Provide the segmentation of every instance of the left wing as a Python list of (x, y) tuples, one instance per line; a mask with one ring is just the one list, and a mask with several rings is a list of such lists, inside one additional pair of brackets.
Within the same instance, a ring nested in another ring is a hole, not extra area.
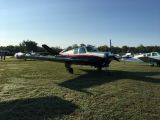
[(78, 59), (66, 58), (59, 56), (25, 56), (25, 59), (29, 59), (40, 60), (48, 61), (59, 62), (64, 63), (68, 62), (72, 64), (80, 63), (85, 62), (86, 62), (86, 63), (90, 61), (83, 59)]

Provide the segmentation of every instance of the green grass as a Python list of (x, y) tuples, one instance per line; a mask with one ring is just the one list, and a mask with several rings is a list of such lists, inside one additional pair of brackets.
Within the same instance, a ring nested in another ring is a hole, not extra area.
[(73, 66), (74, 70), (74, 74), (67, 73), (64, 67), (64, 64), (44, 61), (29, 61), (17, 60), (13, 58), (9, 58), (3, 62), (0, 61), (0, 120), (8, 120), (6, 119), (19, 120), (23, 119), (26, 120), (35, 120), (70, 119), (68, 120), (75, 119), (105, 120), (109, 119), (114, 120), (122, 120), (126, 119), (137, 120), (156, 120), (160, 119), (160, 68), (156, 67), (151, 67), (146, 64), (122, 62), (113, 62), (109, 68), (111, 72), (109, 75), (106, 71), (101, 72), (101, 73), (94, 70), (90, 67), (82, 66)]

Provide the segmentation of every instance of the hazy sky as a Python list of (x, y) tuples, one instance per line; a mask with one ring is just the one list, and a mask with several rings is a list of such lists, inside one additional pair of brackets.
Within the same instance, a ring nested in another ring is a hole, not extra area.
[(35, 41), (40, 45), (44, 43), (50, 46), (55, 46), (66, 47), (73, 44), (78, 44), (82, 43), (95, 45), (97, 46), (107, 44), (109, 45), (109, 40), (112, 39), (112, 44), (115, 46), (121, 46), (125, 45), (132, 46), (137, 46), (141, 44), (146, 45), (160, 45), (160, 0), (0, 0), (0, 46), (7, 45), (17, 45), (24, 40), (28, 40), (27, 39)]

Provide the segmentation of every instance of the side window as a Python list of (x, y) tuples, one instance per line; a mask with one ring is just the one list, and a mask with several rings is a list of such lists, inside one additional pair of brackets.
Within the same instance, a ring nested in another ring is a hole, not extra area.
[(86, 51), (84, 47), (80, 47), (82, 48), (79, 48), (79, 54), (86, 53)]
[(149, 54), (148, 52), (147, 56), (151, 56), (150, 52)]
[(152, 56), (158, 56), (157, 53), (152, 53)]
[(74, 54), (78, 54), (78, 48), (75, 48), (74, 50)]

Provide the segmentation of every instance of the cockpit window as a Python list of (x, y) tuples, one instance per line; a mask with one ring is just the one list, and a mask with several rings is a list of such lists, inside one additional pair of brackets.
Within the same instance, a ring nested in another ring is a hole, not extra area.
[(152, 56), (158, 56), (158, 53), (152, 53)]
[(88, 53), (89, 52), (97, 52), (97, 49), (94, 47), (86, 47)]
[(79, 54), (86, 53), (86, 51), (84, 47), (80, 47), (82, 48), (79, 48)]
[(74, 50), (74, 54), (78, 54), (78, 48), (75, 48)]

